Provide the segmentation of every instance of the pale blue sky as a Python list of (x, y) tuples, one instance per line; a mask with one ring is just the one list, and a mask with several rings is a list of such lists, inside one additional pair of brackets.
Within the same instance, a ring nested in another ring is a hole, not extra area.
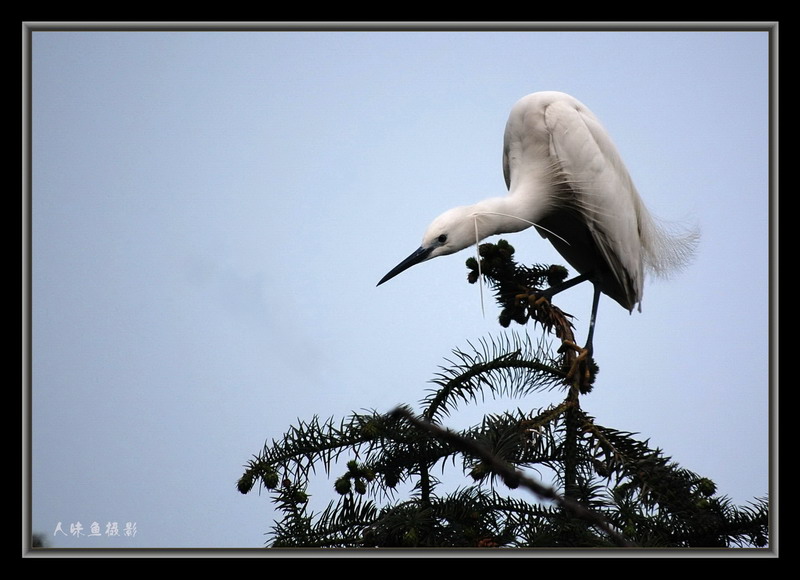
[[(582, 406), (602, 424), (639, 433), (687, 468), (709, 477), (739, 505), (768, 493), (768, 36), (766, 32), (302, 32), (36, 31), (31, 42), (32, 244), (32, 528), (58, 547), (260, 547), (274, 517), (268, 494), (239, 495), (234, 485), (248, 459), (299, 419), (342, 417), (362, 409), (390, 410), (400, 403), (418, 403), (450, 350), (501, 332), (493, 302), (482, 317), (478, 288), (465, 282), (467, 252), (424, 263), (376, 289), (380, 277), (418, 246), (427, 223), (445, 209), (504, 193), (501, 159), (503, 129), (510, 108), (522, 95), (541, 90), (568, 91), (591, 108), (609, 130), (651, 212), (665, 219), (698, 224), (703, 236), (696, 261), (678, 277), (646, 285), (642, 313), (630, 314), (605, 297), (601, 301), (594, 347), (601, 374)], [(136, 537), (54, 537), (55, 526), (77, 523), (136, 522)], [(530, 230), (507, 237), (525, 263), (564, 263), (546, 241)], [(558, 297), (557, 304), (577, 317), (579, 336), (585, 335), (592, 290), (586, 285)], [(559, 399), (559, 393), (542, 393), (506, 405), (539, 409)], [(467, 408), (457, 422), (476, 422), (483, 409)], [(317, 509), (328, 503), (319, 487)]]

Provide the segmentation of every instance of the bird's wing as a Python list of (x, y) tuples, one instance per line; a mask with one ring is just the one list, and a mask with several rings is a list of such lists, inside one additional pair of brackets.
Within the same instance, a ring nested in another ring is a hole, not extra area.
[(545, 124), (550, 135), (550, 154), (559, 164), (565, 178), (575, 194), (575, 202), (601, 253), (633, 304), (641, 300), (643, 281), (643, 257), (640, 236), (640, 198), (615, 146), (605, 130), (591, 112), (576, 101), (555, 100), (545, 108)]

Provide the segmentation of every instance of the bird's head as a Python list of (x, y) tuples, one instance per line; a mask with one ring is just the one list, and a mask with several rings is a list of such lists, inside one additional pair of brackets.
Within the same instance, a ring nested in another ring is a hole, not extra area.
[(435, 257), (455, 253), (477, 242), (476, 237), (476, 214), (473, 206), (462, 206), (448, 210), (436, 218), (428, 227), (423, 237), (421, 246), (389, 272), (379, 281), (378, 285), (382, 284), (410, 267)]

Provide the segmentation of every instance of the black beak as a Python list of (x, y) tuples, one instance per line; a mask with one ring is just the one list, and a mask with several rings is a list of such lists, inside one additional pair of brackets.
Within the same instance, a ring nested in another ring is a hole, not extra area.
[(433, 247), (426, 248), (420, 247), (414, 252), (395, 267), (380, 280), (376, 286), (380, 285), (407, 269), (426, 260), (433, 249)]

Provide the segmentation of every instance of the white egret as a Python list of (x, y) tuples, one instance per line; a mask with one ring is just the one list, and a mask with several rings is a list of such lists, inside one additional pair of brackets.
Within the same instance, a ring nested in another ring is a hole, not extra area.
[(662, 275), (684, 264), (694, 251), (698, 237), (695, 231), (674, 235), (656, 223), (645, 207), (614, 144), (594, 114), (578, 100), (562, 92), (546, 91), (526, 95), (513, 106), (504, 131), (503, 169), (509, 194), (448, 210), (433, 221), (424, 234), (421, 246), (382, 278), (378, 286), (412, 266), (435, 257), (455, 253), (491, 235), (519, 232), (533, 225), (580, 275), (545, 293), (549, 296), (585, 280), (591, 280), (595, 290), (586, 349), (590, 351), (599, 295), (603, 292), (630, 311), (641, 305), (645, 270)]

